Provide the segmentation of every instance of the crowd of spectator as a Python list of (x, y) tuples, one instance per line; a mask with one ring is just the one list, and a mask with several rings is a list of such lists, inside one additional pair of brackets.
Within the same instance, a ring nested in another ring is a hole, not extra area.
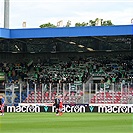
[(100, 75), (104, 77), (104, 80), (101, 82), (116, 83), (117, 83), (123, 80), (123, 79), (127, 81), (128, 80), (132, 81), (133, 67), (133, 58), (130, 56), (125, 56), (119, 55), (116, 57), (112, 57), (106, 56), (108, 57), (103, 56), (95, 58), (93, 57), (84, 58), (80, 58), (76, 60), (66, 61), (59, 61), (59, 63), (40, 62), (36, 62), (35, 64), (34, 60), (29, 66), (27, 63), (19, 63), (21, 62), (16, 63), (2, 62), (0, 64), (0, 71), (4, 72), (6, 77), (6, 83), (14, 83), (27, 82), (46, 83), (74, 83), (74, 81), (78, 81), (85, 82), (92, 76), (96, 74), (96, 75)]
[[(104, 88), (104, 83), (106, 83), (106, 88), (109, 88), (110, 84), (113, 83), (119, 84), (121, 82), (122, 84), (126, 84), (126, 82), (132, 82), (133, 74), (133, 57), (131, 56), (126, 55), (126, 56), (121, 55), (113, 56), (104, 56), (100, 55), (102, 56), (92, 57), (80, 58), (67, 61), (63, 60), (65, 61), (60, 60), (57, 62), (40, 61), (36, 62), (33, 59), (29, 62), (17, 62), (13, 63), (7, 62), (1, 62), (0, 65), (0, 71), (5, 73), (5, 79), (4, 83), (29, 83), (29, 92), (34, 92), (34, 87), (35, 89), (34, 83), (38, 84), (37, 85), (36, 87), (38, 92), (39, 92), (41, 87), (40, 83), (44, 83), (45, 86), (46, 84), (46, 89), (44, 86), (45, 92), (45, 93), (49, 92), (50, 87), (49, 83), (52, 83), (52, 86), (53, 92), (57, 90), (57, 88), (59, 89), (62, 94), (62, 91), (64, 90), (60, 90), (64, 87), (57, 87), (57, 83), (73, 83), (77, 82), (84, 83), (88, 82), (93, 79), (92, 77), (98, 76), (102, 79), (99, 83), (100, 87), (98, 85), (98, 91), (103, 90)], [(24, 85), (22, 89), (23, 89), (21, 93), (22, 97), (22, 102), (28, 97), (26, 89), (27, 88), (26, 84), (22, 84)], [(20, 100), (20, 94), (18, 90), (15, 93), (16, 97), (14, 97), (17, 104)], [(8, 102), (11, 103), (10, 94), (10, 89), (8, 93), (8, 91), (6, 91), (9, 96)], [(72, 92), (75, 94), (75, 90), (74, 89), (72, 90), (72, 85), (74, 85), (75, 84), (71, 84), (71, 88)], [(82, 91), (83, 89), (80, 85), (79, 87), (80, 89), (80, 86)], [(82, 94), (78, 92), (77, 94)], [(58, 85), (62, 86), (62, 84)]]

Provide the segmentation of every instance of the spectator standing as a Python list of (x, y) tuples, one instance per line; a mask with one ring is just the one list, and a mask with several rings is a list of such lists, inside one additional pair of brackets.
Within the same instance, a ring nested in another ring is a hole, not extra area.
[(0, 115), (3, 116), (4, 114), (4, 108), (5, 100), (3, 96), (1, 94), (0, 96), (0, 106), (1, 114)]

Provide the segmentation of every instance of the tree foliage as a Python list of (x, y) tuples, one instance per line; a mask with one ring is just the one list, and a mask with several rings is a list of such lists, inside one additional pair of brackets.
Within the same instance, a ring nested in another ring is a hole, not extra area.
[[(89, 20), (89, 22), (84, 22), (80, 23), (80, 22), (75, 23), (75, 27), (79, 27), (90, 26), (109, 26), (114, 24), (110, 21), (112, 20), (105, 20), (97, 18), (94, 20)], [(56, 25), (50, 23), (49, 21), (48, 23), (40, 25), (39, 27), (42, 28), (54, 28), (58, 26), (54, 26)], [(68, 20), (65, 26), (66, 27), (70, 27), (71, 26), (71, 22), (72, 21)]]
[(75, 27), (79, 27), (88, 26), (88, 23), (84, 22), (80, 23), (75, 23)]
[(102, 25), (105, 26), (113, 25), (111, 21), (112, 20), (106, 20), (108, 21), (103, 21)]
[(50, 23), (49, 21), (48, 23), (40, 25), (39, 27), (42, 28), (54, 28), (58, 26), (54, 26), (56, 25)]
[(66, 26), (66, 27), (70, 27), (71, 23), (70, 19), (69, 21), (68, 19)]
[(89, 23), (90, 26), (109, 26), (114, 24), (110, 21), (112, 20), (105, 20), (97, 18), (94, 20), (90, 20)]

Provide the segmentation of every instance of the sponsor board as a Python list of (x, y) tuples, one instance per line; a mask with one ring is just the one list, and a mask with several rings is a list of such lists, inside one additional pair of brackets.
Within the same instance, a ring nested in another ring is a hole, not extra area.
[(6, 106), (5, 111), (6, 112), (24, 112), (22, 113), (29, 112), (40, 112), (40, 107), (38, 106)]
[(92, 104), (89, 106), (97, 106), (98, 108), (98, 113), (133, 113), (133, 104)]
[[(70, 113), (82, 113), (89, 112), (94, 113), (92, 112), (103, 113), (133, 113), (133, 104), (96, 104), (98, 105), (94, 104), (77, 104), (73, 105), (69, 104), (65, 104), (64, 106), (63, 104), (63, 112)], [(33, 105), (28, 106), (24, 105), (25, 106), (6, 106), (5, 108), (5, 112), (24, 112), (22, 113), (31, 112), (55, 112), (55, 106), (47, 106), (47, 104), (44, 106), (31, 106)]]
[[(89, 107), (89, 105), (87, 104), (76, 104), (74, 105), (66, 104), (64, 105), (63, 106), (62, 110), (63, 112), (72, 113), (72, 112), (79, 113), (92, 112), (97, 109), (93, 107)], [(52, 106), (52, 112), (55, 112), (55, 106)]]
[(109, 106), (98, 106), (98, 112), (101, 113), (133, 113), (133, 106), (127, 106), (129, 105), (125, 106), (113, 106), (107, 105)]
[[(43, 106), (37, 106), (33, 105), (35, 106), (32, 105), (28, 106), (30, 105), (26, 106), (28, 105), (25, 105), (21, 106), (6, 106), (5, 108), (5, 112), (24, 112), (22, 113), (29, 112), (55, 112), (55, 106), (45, 106), (47, 105)], [(95, 106), (90, 106), (87, 104), (74, 104), (76, 105), (66, 104), (68, 105), (63, 105), (63, 112), (71, 113), (72, 112), (78, 113), (93, 112), (98, 112), (98, 108)]]
[[(68, 113), (72, 112), (79, 113), (83, 113), (87, 111), (85, 110), (87, 106), (88, 105), (71, 105), (73, 106), (69, 105), (63, 105), (62, 112), (67, 112)], [(55, 106), (52, 107), (52, 112), (55, 112)]]
[[(90, 106), (87, 104), (77, 104), (73, 105), (69, 104), (64, 104), (62, 110), (63, 112), (70, 113), (74, 113), (72, 112), (77, 113), (93, 112), (98, 112), (98, 107), (94, 106)], [(55, 112), (55, 106), (41, 106), (41, 112)]]

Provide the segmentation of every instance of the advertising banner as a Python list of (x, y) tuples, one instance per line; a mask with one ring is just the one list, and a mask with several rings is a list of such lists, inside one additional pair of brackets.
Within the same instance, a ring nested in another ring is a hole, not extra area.
[[(93, 104), (77, 104), (73, 105), (69, 104), (64, 104), (62, 110), (63, 112), (70, 113), (84, 113), (88, 112), (92, 113), (96, 112), (97, 113), (133, 113), (133, 105), (131, 104), (102, 104), (97, 105)], [(20, 113), (18, 112), (26, 113), (28, 112), (33, 113), (46, 112), (44, 113), (49, 112), (55, 112), (55, 106), (48, 106), (48, 104), (46, 104), (41, 106), (35, 105), (27, 105), (19, 106), (21, 105), (17, 106), (5, 106), (5, 112), (15, 112)]]
[[(87, 104), (76, 104), (74, 105), (66, 104), (64, 105), (63, 106), (62, 111), (68, 113), (78, 113), (93, 112), (98, 112), (98, 108), (95, 106), (90, 106)], [(41, 106), (41, 112), (55, 112), (55, 106)]]
[[(55, 106), (48, 106), (48, 104), (47, 104), (40, 106), (33, 104), (35, 105), (25, 105), (21, 106), (23, 105), (19, 106), (21, 105), (17, 106), (6, 106), (5, 108), (5, 112), (24, 112), (22, 113), (29, 112), (55, 112)], [(63, 112), (71, 113), (75, 112), (73, 113), (78, 113), (93, 112), (98, 112), (98, 108), (95, 106), (89, 106), (89, 104), (76, 104), (74, 105), (67, 104), (63, 105), (63, 109), (62, 107)]]
[(109, 106), (98, 106), (98, 113), (133, 113), (133, 106), (128, 106), (130, 105), (124, 106), (123, 105), (117, 106), (113, 106), (107, 105)]
[(6, 106), (4, 110), (6, 111), (4, 112), (18, 112), (16, 113), (20, 112), (24, 113), (29, 112), (41, 112), (40, 107), (41, 106)]
[(92, 105), (88, 105), (93, 107), (96, 106), (97, 106), (98, 110), (98, 113), (133, 113), (133, 104), (90, 104)]

